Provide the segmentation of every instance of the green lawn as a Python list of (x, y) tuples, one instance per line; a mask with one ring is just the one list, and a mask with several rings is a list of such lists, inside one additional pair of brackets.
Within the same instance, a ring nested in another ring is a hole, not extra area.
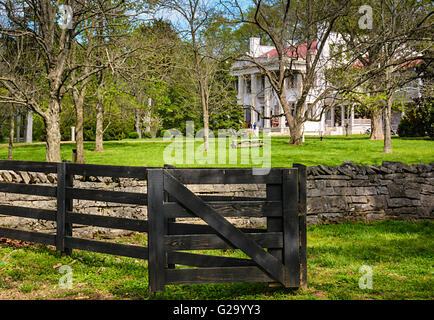
[[(147, 261), (74, 250), (72, 257), (62, 257), (52, 248), (39, 245), (19, 245), (0, 243), (0, 299), (194, 299), (257, 299), (261, 300), (324, 299), (434, 299), (434, 293), (434, 223), (427, 221), (416, 222), (394, 221), (384, 221), (367, 224), (361, 223), (346, 223), (334, 225), (323, 225), (308, 227), (307, 245), (308, 263), (308, 290), (293, 290), (278, 288), (269, 288), (267, 284), (261, 283), (246, 284), (242, 283), (167, 286), (164, 293), (153, 294), (149, 292), (147, 278)], [(72, 289), (60, 289), (58, 283), (62, 276), (59, 272), (60, 265), (69, 265), (72, 269)], [(360, 268), (365, 265), (372, 268), (372, 289), (360, 289), (359, 280), (365, 273), (359, 273)], [(145, 235), (137, 235), (131, 237), (117, 240), (125, 243), (146, 244)], [(238, 252), (231, 250), (217, 252), (227, 256), (241, 256)]]
[[(434, 162), (434, 140), (408, 139), (396, 137), (392, 139), (393, 154), (382, 154), (383, 141), (370, 141), (368, 136), (354, 135), (348, 138), (340, 136), (327, 136), (322, 141), (317, 137), (306, 137), (305, 143), (301, 146), (288, 146), (288, 137), (272, 137), (271, 163), (272, 167), (285, 167), (292, 166), (292, 163), (302, 163), (308, 166), (321, 164), (328, 165), (340, 165), (344, 160), (349, 160), (359, 164), (379, 164), (383, 161), (399, 161), (410, 164), (423, 162), (428, 163)], [(144, 140), (109, 141), (104, 143), (105, 152), (101, 153), (93, 152), (94, 142), (85, 142), (85, 157), (87, 163), (100, 164), (144, 166), (160, 166), (164, 165), (163, 154), (164, 149), (169, 143), (155, 142), (150, 139)], [(45, 146), (41, 144), (17, 145), (14, 152), (14, 160), (45, 161)], [(61, 146), (62, 160), (72, 160), (72, 150), (76, 146), (71, 143), (66, 143)], [(251, 164), (240, 164), (240, 156), (237, 164), (207, 164), (203, 165), (195, 164), (197, 166), (251, 166)], [(0, 159), (7, 159), (7, 149), (4, 145), (0, 150)], [(190, 164), (178, 165), (179, 166), (193, 166)], [(238, 149), (239, 154), (242, 149)]]
[[(153, 295), (148, 290), (146, 261), (75, 250), (72, 257), (62, 257), (51, 248), (38, 245), (22, 246), (0, 243), (0, 299), (221, 299), (434, 299), (434, 279), (433, 275), (434, 257), (434, 222), (418, 222), (386, 221), (367, 224), (363, 223), (313, 226), (308, 228), (308, 289), (295, 291), (269, 287), (265, 284), (220, 284), (168, 286), (166, 292)], [(434, 141), (417, 139), (392, 138), (393, 154), (382, 154), (383, 141), (370, 141), (367, 136), (353, 136), (349, 137), (326, 137), (321, 141), (316, 137), (307, 138), (303, 146), (289, 146), (287, 137), (272, 137), (271, 165), (275, 167), (286, 167), (295, 162), (307, 165), (338, 165), (347, 160), (360, 164), (380, 164), (385, 160), (409, 163), (434, 162)], [(85, 143), (87, 163), (142, 166), (160, 166), (164, 164), (163, 151), (169, 144), (149, 140), (137, 141), (115, 141), (105, 142), (105, 153), (93, 153), (94, 142)], [(15, 146), (14, 160), (45, 161), (45, 146), (41, 144)], [(73, 273), (73, 289), (59, 289), (58, 282), (61, 276), (58, 271), (61, 264), (71, 266)], [(362, 265), (371, 266), (373, 273), (373, 289), (360, 289), (358, 284), (360, 276), (359, 270)], [(74, 144), (66, 143), (61, 146), (62, 159), (71, 160)], [(144, 234), (116, 241), (137, 244), (147, 243)], [(239, 252), (228, 250), (212, 253), (232, 256), (242, 256)], [(211, 164), (195, 166), (249, 166), (252, 164)], [(0, 159), (7, 159), (7, 148), (3, 146), (0, 150)]]

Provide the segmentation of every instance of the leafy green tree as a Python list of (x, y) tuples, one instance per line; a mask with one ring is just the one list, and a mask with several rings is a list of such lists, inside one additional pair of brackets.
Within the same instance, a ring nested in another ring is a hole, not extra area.
[[(0, 84), (9, 91), (9, 101), (32, 108), (44, 120), (46, 132), (46, 161), (60, 162), (60, 143), (61, 139), (60, 120), (62, 109), (62, 101), (72, 86), (83, 80), (87, 75), (77, 76), (77, 80), (71, 83), (71, 70), (67, 70), (70, 62), (71, 52), (75, 42), (78, 41), (89, 28), (82, 22), (98, 18), (96, 28), (101, 29), (109, 25), (115, 28), (108, 20), (112, 21), (119, 17), (131, 14), (125, 10), (132, 8), (127, 5), (132, 2), (136, 8), (143, 1), (136, 1), (114, 0), (102, 2), (88, 1), (69, 1), (65, 3), (71, 10), (71, 14), (58, 17), (59, 1), (43, 0), (13, 0), (5, 2), (0, 2), (0, 9), (5, 15), (1, 21), (0, 32), (2, 36), (12, 38), (16, 42), (17, 54), (9, 59), (3, 59), (3, 66), (9, 71), (0, 75)], [(27, 62), (28, 68), (23, 75), (18, 66), (23, 64), (14, 63), (20, 59)], [(21, 44), (29, 40), (32, 44), (32, 51), (23, 50)], [(114, 63), (113, 59), (109, 59), (97, 66), (102, 69)], [(23, 60), (23, 53), (28, 53), (27, 57)], [(33, 73), (33, 77), (27, 77), (29, 73)], [(43, 98), (37, 97), (43, 93)], [(106, 51), (106, 56), (111, 57)], [(100, 39), (103, 33), (99, 33)]]
[[(225, 2), (233, 22), (242, 25), (249, 25), (259, 29), (266, 35), (265, 41), (271, 43), (276, 51), (276, 57), (270, 61), (263, 58), (241, 53), (234, 57), (235, 61), (245, 62), (257, 68), (268, 80), (270, 84), (270, 88), (275, 94), (282, 108), (289, 127), (290, 135), (289, 144), (300, 145), (302, 141), (303, 126), (306, 121), (319, 121), (318, 113), (314, 112), (315, 108), (336, 89), (333, 85), (321, 89), (319, 93), (314, 92), (315, 85), (327, 64), (322, 57), (331, 34), (335, 27), (348, 12), (349, 3), (340, 1), (299, 1), (253, 0), (249, 2), (253, 10), (245, 12), (241, 5), (241, 1)], [(301, 76), (301, 88), (293, 108), (288, 100), (286, 86), (287, 78)], [(303, 63), (303, 72), (296, 71), (295, 64)], [(315, 96), (314, 102), (308, 104), (307, 100), (309, 96)]]
[(372, 127), (373, 128), (371, 138), (375, 139), (382, 138), (380, 134), (376, 136), (376, 131), (381, 129), (383, 124), (380, 117), (384, 117), (384, 153), (392, 153), (391, 140), (391, 115), (396, 95), (410, 83), (419, 77), (418, 71), (413, 64), (427, 58), (424, 53), (432, 47), (431, 41), (434, 24), (431, 18), (433, 6), (431, 2), (410, 0), (401, 1), (393, 0), (364, 1), (354, 1), (354, 9), (361, 5), (369, 5), (372, 11), (371, 22), (371, 28), (356, 28), (357, 21), (352, 14), (341, 24), (339, 30), (344, 40), (349, 59), (356, 66), (359, 71), (352, 79), (346, 78), (350, 82), (364, 84), (363, 88), (356, 88), (354, 92), (361, 91), (373, 95), (382, 94), (386, 95), (384, 106), (379, 106), (371, 111)]
[(434, 139), (434, 108), (433, 99), (431, 98), (429, 99), (420, 101), (420, 100), (407, 109), (406, 113), (401, 120), (398, 128), (398, 132), (399, 136), (404, 137), (423, 137), (428, 136), (432, 139)]

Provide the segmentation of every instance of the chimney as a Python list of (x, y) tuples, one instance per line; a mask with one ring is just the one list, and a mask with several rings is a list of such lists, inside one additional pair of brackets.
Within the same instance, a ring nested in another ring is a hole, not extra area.
[(250, 54), (252, 57), (256, 57), (258, 54), (259, 53), (258, 50), (260, 46), (260, 38), (256, 38), (252, 37), (251, 39), (250, 37)]

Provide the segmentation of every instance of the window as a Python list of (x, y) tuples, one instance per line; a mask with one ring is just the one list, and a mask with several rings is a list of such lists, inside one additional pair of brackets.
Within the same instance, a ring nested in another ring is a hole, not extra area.
[(313, 107), (311, 103), (307, 103), (308, 117), (310, 117), (310, 119), (314, 119), (317, 115), (316, 116), (316, 111), (314, 107)]
[(286, 80), (287, 86), (288, 89), (292, 89), (296, 87), (296, 76), (295, 74), (291, 74), (291, 76), (290, 74)]
[(246, 82), (246, 89), (248, 94), (252, 93), (251, 92), (251, 79), (248, 79)]

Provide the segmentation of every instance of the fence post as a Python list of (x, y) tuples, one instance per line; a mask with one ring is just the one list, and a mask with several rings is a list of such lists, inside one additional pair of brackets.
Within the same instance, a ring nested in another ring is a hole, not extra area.
[(306, 253), (307, 241), (306, 219), (307, 213), (307, 188), (306, 184), (307, 174), (306, 166), (299, 164), (293, 164), (293, 166), (299, 169), (298, 170), (299, 198), (299, 213), (300, 251), (300, 265), (301, 267), (300, 284), (303, 289), (307, 289), (307, 251)]
[[(282, 197), (282, 185), (280, 180), (277, 184), (266, 184), (266, 201), (281, 201)], [(277, 217), (267, 217), (266, 220), (267, 228), (267, 232), (282, 232), (282, 215)], [(282, 262), (282, 249), (268, 248), (268, 252), (277, 258)], [(278, 287), (282, 285), (277, 282), (269, 283), (269, 287)], [(281, 169), (280, 172), (284, 172)]]
[[(73, 175), (69, 174), (68, 173), (68, 163), (72, 163), (70, 161), (64, 160), (65, 166), (65, 188), (69, 188), (73, 188)], [(68, 212), (73, 212), (73, 199), (68, 196), (68, 194), (65, 189), (65, 202), (66, 214), (68, 214)], [(73, 228), (72, 223), (65, 222), (65, 236), (72, 237), (73, 233)], [(64, 253), (70, 256), (72, 255), (72, 249), (70, 248), (64, 248)]]
[(283, 231), (283, 265), (284, 263), (286, 273), (285, 286), (294, 288), (300, 286), (300, 274), (299, 251), (299, 234), (298, 201), (298, 170), (291, 169), (287, 169), (282, 172), (283, 175), (282, 180), (282, 203), (283, 225), (282, 223)]
[(66, 254), (64, 242), (66, 233), (66, 171), (66, 163), (57, 163), (57, 194), (56, 192), (57, 199), (57, 210), (56, 223), (57, 227), (56, 232), (56, 249), (61, 252)]
[[(168, 202), (169, 201), (169, 197), (167, 193), (165, 191), (163, 194), (163, 200), (164, 202)], [(176, 222), (176, 218), (169, 218), (165, 221), (168, 223), (172, 223)], [(175, 166), (167, 164), (164, 164), (164, 168), (168, 168), (171, 169), (176, 168)], [(169, 269), (175, 269), (175, 264), (168, 264), (167, 267)]]
[(163, 210), (164, 191), (163, 186), (163, 169), (149, 169), (148, 172), (147, 188), (148, 200), (148, 223), (149, 227), (148, 234), (148, 244), (149, 256), (148, 260), (149, 284), (150, 290), (153, 292), (165, 290), (165, 272), (167, 260), (164, 244), (164, 238), (167, 232), (167, 226)]

